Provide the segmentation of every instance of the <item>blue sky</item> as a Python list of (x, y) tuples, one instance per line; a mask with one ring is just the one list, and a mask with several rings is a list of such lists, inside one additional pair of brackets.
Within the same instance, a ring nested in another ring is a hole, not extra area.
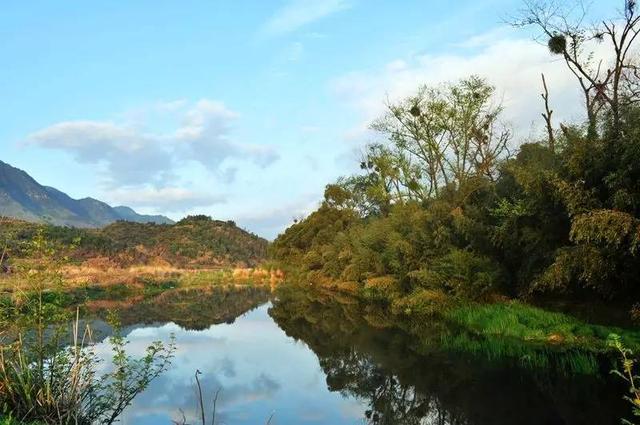
[[(244, 227), (270, 238), (318, 205), (325, 184), (355, 169), (358, 150), (375, 136), (367, 131), (367, 124), (383, 111), (383, 100), (407, 95), (421, 83), (432, 84), (477, 73), (494, 83), (507, 110), (506, 118), (515, 128), (518, 141), (534, 136), (539, 129), (538, 78), (543, 70), (548, 77), (559, 120), (579, 117), (578, 94), (565, 69), (525, 32), (512, 30), (502, 22), (521, 6), (518, 0), (459, 1), (317, 0), (159, 1), (4, 1), (0, 13), (0, 117), (0, 159), (27, 171), (42, 184), (53, 186), (77, 198), (91, 196), (113, 204), (127, 204), (142, 212), (166, 214), (175, 219), (190, 213), (205, 213), (221, 219), (234, 219)], [(593, 2), (594, 15), (612, 9), (617, 0)]]

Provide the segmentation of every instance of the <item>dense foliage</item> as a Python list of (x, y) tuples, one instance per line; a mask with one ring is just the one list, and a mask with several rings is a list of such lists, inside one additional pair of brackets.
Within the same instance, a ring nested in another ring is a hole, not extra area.
[[(500, 294), (509, 296), (566, 295), (638, 300), (640, 293), (640, 114), (636, 73), (631, 73), (632, 59), (618, 54), (618, 47), (631, 45), (635, 37), (621, 43), (619, 33), (608, 34), (605, 26), (601, 38), (615, 40), (608, 79), (598, 82), (600, 92), (589, 86), (587, 78), (578, 72), (580, 87), (586, 91), (586, 123), (552, 127), (545, 81), (545, 121), (548, 130), (544, 140), (522, 144), (515, 150), (510, 131), (501, 124), (501, 108), (495, 104), (494, 88), (477, 76), (441, 86), (419, 88), (415, 95), (388, 105), (388, 112), (371, 126), (387, 138), (387, 143), (368, 145), (361, 160), (361, 174), (342, 178), (327, 186), (321, 208), (289, 228), (272, 243), (271, 256), (298, 269), (310, 282), (347, 282), (361, 294), (399, 306), (415, 305), (427, 310), (431, 303), (448, 296), (477, 299)], [(589, 73), (588, 54), (573, 55), (568, 51), (579, 39), (564, 44), (551, 40), (551, 54), (562, 54), (572, 72), (580, 65), (584, 73)], [(625, 7), (623, 22), (636, 32), (635, 2)], [(588, 33), (589, 29), (566, 27), (564, 36)], [(545, 15), (542, 24), (550, 26), (554, 17)], [(524, 24), (541, 24), (531, 17)], [(533, 7), (529, 14), (542, 13)]]

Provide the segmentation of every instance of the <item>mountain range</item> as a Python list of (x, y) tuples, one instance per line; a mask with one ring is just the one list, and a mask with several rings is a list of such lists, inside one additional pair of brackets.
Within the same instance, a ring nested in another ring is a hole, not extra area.
[(104, 202), (91, 198), (74, 199), (58, 189), (41, 185), (27, 173), (4, 162), (0, 161), (0, 215), (35, 222), (44, 222), (56, 225), (86, 228), (101, 227), (120, 220), (144, 223), (173, 224), (173, 220), (161, 215), (147, 215), (139, 214), (129, 207), (123, 206), (113, 207)]

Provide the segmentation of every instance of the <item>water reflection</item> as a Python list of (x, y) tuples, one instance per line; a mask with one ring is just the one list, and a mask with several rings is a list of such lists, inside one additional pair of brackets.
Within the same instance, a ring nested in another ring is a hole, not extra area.
[[(194, 371), (200, 370), (209, 405), (216, 390), (222, 388), (217, 408), (217, 424), (264, 424), (273, 412), (273, 425), (326, 424), (386, 424), (402, 425), (435, 424), (504, 425), (617, 424), (627, 407), (621, 399), (623, 388), (608, 378), (607, 365), (595, 375), (568, 375), (553, 369), (522, 368), (517, 362), (489, 361), (481, 356), (452, 353), (441, 348), (438, 336), (444, 330), (439, 322), (420, 325), (428, 332), (419, 336), (374, 309), (364, 307), (350, 299), (312, 292), (282, 291), (268, 303), (269, 293), (253, 289), (239, 292), (181, 292), (145, 303), (133, 303), (122, 311), (133, 353), (140, 354), (153, 340), (168, 340), (172, 333), (177, 336), (178, 350), (171, 370), (154, 382), (123, 417), (123, 424), (169, 424), (180, 417), (180, 408), (192, 424), (197, 416)], [(98, 348), (108, 355), (108, 346), (100, 344)]]
[(288, 292), (282, 295), (269, 313), (290, 337), (304, 341), (319, 357), (329, 389), (363, 401), (367, 406), (366, 417), (371, 424), (471, 424), (475, 425), (540, 424), (617, 424), (628, 409), (620, 398), (625, 388), (608, 376), (608, 364), (603, 364), (600, 373), (589, 375), (567, 375), (563, 370), (524, 368), (517, 362), (499, 361), (443, 350), (438, 343), (441, 323), (422, 324), (427, 333), (419, 336), (385, 320), (379, 312), (360, 306), (351, 300), (315, 293)]
[[(196, 329), (187, 329), (173, 322), (160, 325), (157, 317), (147, 316), (147, 320), (156, 324), (148, 326), (130, 326), (127, 339), (131, 341), (129, 352), (139, 355), (150, 342), (157, 340), (167, 340), (175, 333), (178, 348), (171, 370), (153, 382), (149, 389), (140, 396), (122, 418), (122, 424), (170, 424), (172, 420), (181, 418), (181, 408), (190, 424), (195, 422), (198, 415), (193, 373), (197, 370), (203, 371), (201, 380), (209, 406), (216, 390), (222, 387), (217, 406), (217, 424), (264, 424), (273, 412), (274, 417), (271, 423), (275, 425), (312, 423), (331, 425), (360, 423), (365, 410), (360, 401), (343, 397), (326, 389), (325, 376), (319, 365), (317, 356), (304, 345), (288, 337), (267, 314), (270, 304), (264, 304), (240, 315), (233, 323), (218, 322), (203, 329), (199, 321)], [(97, 350), (108, 357), (109, 346), (100, 343)], [(213, 313), (203, 312), (211, 321)]]
[(268, 288), (260, 287), (244, 287), (240, 288), (227, 287), (204, 289), (179, 289), (167, 291), (155, 296), (148, 297), (136, 296), (130, 298), (90, 301), (84, 305), (90, 316), (105, 317), (109, 311), (117, 311), (122, 326), (136, 326), (172, 322), (187, 330), (203, 330), (208, 328), (213, 324), (226, 323), (231, 324), (238, 316), (255, 307), (268, 301), (271, 293)]

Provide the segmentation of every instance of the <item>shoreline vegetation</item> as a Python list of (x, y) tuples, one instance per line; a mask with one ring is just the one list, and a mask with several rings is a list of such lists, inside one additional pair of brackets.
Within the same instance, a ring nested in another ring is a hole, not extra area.
[[(327, 185), (319, 208), (290, 227), (269, 246), (269, 256), (286, 271), (291, 280), (352, 293), (367, 302), (380, 305), (419, 322), (435, 316), (447, 316), (478, 331), (520, 335), (525, 339), (553, 344), (572, 343), (604, 348), (605, 328), (591, 327), (560, 313), (546, 313), (532, 306), (540, 300), (609, 304), (621, 310), (630, 324), (640, 318), (640, 126), (640, 91), (633, 89), (640, 83), (633, 49), (640, 26), (636, 2), (625, 2), (619, 16), (603, 19), (599, 25), (587, 26), (578, 9), (555, 7), (546, 2), (527, 1), (511, 24), (532, 29), (548, 44), (549, 54), (566, 65), (566, 72), (575, 76), (575, 88), (584, 93), (584, 122), (555, 122), (552, 118), (553, 88), (542, 75), (541, 89), (544, 135), (530, 141), (515, 140), (503, 117), (503, 109), (492, 85), (477, 75), (434, 86), (421, 86), (404, 99), (387, 101), (385, 113), (370, 125), (380, 141), (367, 145), (361, 154), (360, 171)], [(593, 59), (595, 42), (600, 48), (601, 63)], [(637, 344), (636, 336), (628, 332), (628, 344)]]
[[(448, 344), (465, 350), (524, 355), (511, 341), (533, 346), (560, 347), (585, 353), (623, 353), (623, 376), (630, 386), (628, 399), (637, 415), (640, 398), (628, 357), (638, 351), (640, 311), (640, 86), (636, 45), (640, 22), (636, 1), (622, 1), (619, 15), (587, 25), (584, 8), (534, 0), (525, 2), (511, 25), (533, 29), (539, 40), (546, 42), (550, 56), (563, 63), (583, 96), (584, 121), (556, 122), (553, 107), (553, 85), (541, 74), (540, 84), (543, 136), (517, 141), (503, 117), (503, 109), (494, 87), (485, 78), (471, 76), (439, 85), (417, 87), (412, 95), (386, 102), (386, 112), (369, 126), (379, 136), (361, 151), (360, 171), (327, 185), (319, 208), (293, 224), (269, 246), (269, 256), (286, 271), (289, 279), (305, 286), (325, 287), (355, 295), (359, 300), (408, 319), (416, 328), (427, 327), (431, 321), (443, 319), (484, 340), (450, 338)], [(591, 324), (567, 314), (533, 307), (545, 300), (612, 306), (627, 317), (628, 328)]]
[[(639, 417), (640, 395), (633, 357), (640, 349), (640, 331), (637, 327), (598, 323), (605, 318), (580, 319), (570, 313), (544, 308), (544, 300), (611, 306), (633, 323), (640, 321), (640, 65), (633, 54), (640, 21), (635, 1), (626, 1), (620, 15), (588, 28), (574, 10), (551, 7), (545, 2), (530, 1), (512, 24), (532, 28), (547, 41), (550, 55), (563, 61), (583, 95), (585, 121), (556, 124), (553, 118), (553, 86), (541, 77), (543, 136), (533, 141), (514, 140), (493, 86), (477, 75), (435, 86), (419, 86), (411, 96), (387, 104), (387, 112), (370, 126), (385, 141), (370, 144), (363, 150), (359, 172), (327, 185), (319, 208), (284, 231), (271, 243), (239, 228), (233, 222), (192, 215), (172, 225), (117, 222), (101, 229), (75, 229), (0, 218), (0, 295), (3, 344), (0, 355), (0, 416), (53, 424), (111, 424), (136, 395), (169, 367), (175, 342), (154, 342), (140, 359), (126, 354), (126, 340), (117, 333), (109, 338), (113, 348), (112, 371), (99, 373), (88, 335), (78, 328), (80, 305), (102, 309), (123, 308), (150, 297), (161, 297), (170, 291), (209, 288), (252, 287), (326, 291), (330, 301), (365, 304), (368, 324), (380, 328), (400, 326), (424, 344), (496, 359), (506, 358), (543, 368), (557, 352), (562, 355), (557, 366), (573, 373), (596, 373), (598, 356), (622, 355), (623, 363), (618, 375), (629, 384), (628, 400)], [(594, 42), (605, 55), (607, 66), (594, 61)], [(66, 324), (75, 319), (74, 343), (69, 346)], [(19, 329), (8, 335), (10, 325)]]
[[(85, 230), (34, 224), (13, 220), (4, 222), (0, 228), (3, 271), (0, 275), (0, 419), (2, 423), (27, 425), (112, 424), (131, 403), (154, 380), (170, 368), (176, 346), (176, 341), (155, 341), (148, 346), (142, 355), (132, 356), (127, 349), (128, 342), (121, 332), (122, 325), (131, 325), (148, 316), (159, 317), (196, 329), (204, 329), (212, 324), (233, 321), (237, 315), (268, 295), (283, 278), (282, 272), (257, 266), (267, 242), (238, 229), (232, 223), (215, 221), (203, 216), (187, 218), (174, 225), (153, 225), (119, 222), (100, 230)], [(104, 333), (112, 354), (111, 358), (98, 357), (94, 351), (97, 337)], [(102, 321), (100, 332), (92, 327), (92, 318)], [(193, 314), (192, 309), (212, 311), (200, 316)], [(235, 292), (243, 292), (242, 298), (234, 296)], [(179, 243), (172, 243), (175, 237), (181, 238)]]

